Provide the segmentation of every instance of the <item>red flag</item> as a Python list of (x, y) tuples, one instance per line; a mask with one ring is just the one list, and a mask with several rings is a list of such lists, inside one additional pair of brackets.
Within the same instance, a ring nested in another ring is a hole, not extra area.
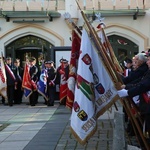
[(65, 70), (63, 62), (62, 61), (61, 68), (59, 71), (60, 75), (61, 73), (60, 80), (60, 94), (59, 92), (60, 103), (64, 103), (63, 102), (67, 96), (67, 87), (68, 89), (67, 85), (67, 81), (65, 73)]
[(69, 71), (68, 86), (67, 96), (66, 107), (69, 107), (67, 108), (72, 109), (74, 100), (75, 83), (76, 82), (77, 66), (79, 57), (80, 49), (81, 38), (80, 37), (76, 30), (73, 30), (72, 35), (72, 48), (71, 53), (70, 66)]
[(31, 78), (29, 72), (29, 65), (27, 64), (25, 64), (25, 66), (23, 78), (22, 86), (24, 89), (24, 94), (27, 99), (32, 93), (32, 83)]

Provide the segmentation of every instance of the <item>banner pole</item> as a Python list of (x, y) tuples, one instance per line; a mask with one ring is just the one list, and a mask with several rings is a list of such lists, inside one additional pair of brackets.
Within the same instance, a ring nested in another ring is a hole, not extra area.
[[(88, 21), (85, 15), (81, 9), (77, 1), (76, 2), (78, 6), (81, 11), (82, 16), (88, 29), (89, 30), (91, 35), (92, 35), (93, 40), (98, 50), (101, 49), (102, 49), (101, 52), (101, 56), (103, 60), (103, 62), (105, 65), (105, 66), (107, 69), (112, 79), (113, 80), (116, 87), (118, 89), (121, 83), (121, 79), (120, 78), (118, 74), (117, 76), (117, 74), (113, 65), (114, 64), (110, 64), (110, 61), (107, 60), (111, 59), (106, 56), (106, 52), (104, 52), (103, 46), (100, 40), (97, 39), (99, 39), (97, 34), (93, 27), (92, 28)], [(136, 119), (133, 116), (130, 109), (128, 109), (131, 116), (136, 126), (137, 130), (138, 130), (144, 144), (147, 149), (149, 149), (149, 146), (145, 139), (139, 126)], [(99, 51), (98, 54), (100, 55)]]

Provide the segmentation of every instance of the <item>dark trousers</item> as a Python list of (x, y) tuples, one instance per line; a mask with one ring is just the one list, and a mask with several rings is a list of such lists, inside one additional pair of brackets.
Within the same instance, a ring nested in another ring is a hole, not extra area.
[(13, 105), (14, 95), (14, 85), (7, 85), (7, 91), (8, 103), (9, 105)]
[(2, 104), (5, 104), (5, 97), (2, 96)]
[(55, 87), (51, 86), (49, 86), (47, 90), (48, 96), (48, 105), (54, 105), (55, 93)]
[(22, 101), (23, 92), (21, 88), (22, 88), (22, 83), (18, 83), (17, 85), (17, 89), (15, 89), (14, 94), (14, 102), (15, 104), (19, 104), (23, 102)]
[(33, 93), (31, 94), (29, 98), (30, 104), (31, 106), (35, 106), (35, 105), (38, 100), (38, 92), (37, 91), (33, 91)]

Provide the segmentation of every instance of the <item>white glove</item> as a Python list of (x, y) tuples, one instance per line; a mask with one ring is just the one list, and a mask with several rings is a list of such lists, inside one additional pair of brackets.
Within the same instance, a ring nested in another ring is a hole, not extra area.
[(128, 96), (128, 90), (122, 89), (123, 90), (118, 90), (117, 92), (120, 97), (124, 97)]
[(139, 102), (139, 95), (138, 95), (136, 96), (135, 96), (132, 98), (135, 104), (138, 104)]

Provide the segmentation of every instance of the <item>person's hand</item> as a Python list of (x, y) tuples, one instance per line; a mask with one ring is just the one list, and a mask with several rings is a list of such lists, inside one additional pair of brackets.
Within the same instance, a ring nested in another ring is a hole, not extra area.
[(124, 97), (128, 96), (128, 90), (122, 89), (123, 90), (118, 90), (117, 92), (120, 97)]
[(121, 85), (121, 89), (125, 89), (126, 85), (122, 84), (124, 85)]
[(61, 69), (62, 70), (59, 70), (60, 75), (61, 74), (65, 74), (65, 72)]

